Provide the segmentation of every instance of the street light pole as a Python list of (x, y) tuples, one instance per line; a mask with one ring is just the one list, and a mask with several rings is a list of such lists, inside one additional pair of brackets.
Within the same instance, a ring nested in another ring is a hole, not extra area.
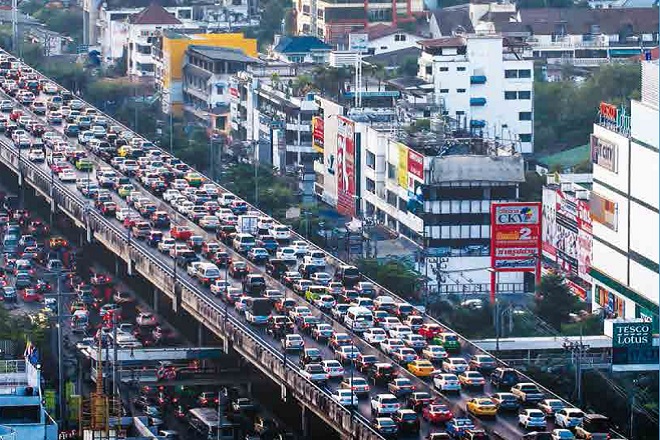
[(62, 343), (62, 304), (61, 281), (61, 272), (56, 272), (57, 284), (57, 322), (58, 356), (58, 398), (61, 426), (63, 429), (67, 425), (65, 408), (64, 389), (65, 391), (64, 382), (63, 360)]

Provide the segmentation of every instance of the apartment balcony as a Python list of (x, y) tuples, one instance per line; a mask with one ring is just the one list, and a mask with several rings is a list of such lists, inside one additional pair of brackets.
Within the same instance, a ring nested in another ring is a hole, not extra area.
[(286, 151), (292, 153), (312, 154), (317, 152), (313, 147), (311, 142), (304, 142), (300, 144), (286, 144)]
[(583, 67), (597, 67), (604, 64), (608, 64), (614, 61), (610, 59), (602, 57), (596, 58), (575, 58), (571, 57), (569, 58), (564, 57), (560, 58), (548, 58), (546, 62), (550, 65), (554, 65), (569, 64), (574, 66)]
[(477, 107), (481, 106), (485, 106), (487, 102), (486, 98), (480, 97), (476, 97), (474, 98), (470, 98), (470, 106), (477, 106)]
[(549, 42), (545, 41), (540, 41), (536, 38), (529, 38), (525, 41), (535, 50), (550, 50), (585, 49), (606, 49), (610, 44), (609, 40), (605, 37), (596, 37), (592, 40), (576, 40), (577, 37), (572, 37), (569, 36)]
[(473, 84), (485, 84), (487, 81), (487, 79), (485, 75), (472, 75), (470, 78), (470, 83)]
[(210, 93), (202, 89), (197, 88), (188, 86), (184, 86), (182, 90), (183, 92), (195, 97), (207, 103), (210, 97)]

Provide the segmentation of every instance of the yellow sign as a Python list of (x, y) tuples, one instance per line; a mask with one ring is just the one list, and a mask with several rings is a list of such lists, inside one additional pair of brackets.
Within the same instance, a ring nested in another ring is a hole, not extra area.
[(398, 165), (397, 176), (399, 185), (403, 188), (408, 189), (408, 147), (398, 142)]

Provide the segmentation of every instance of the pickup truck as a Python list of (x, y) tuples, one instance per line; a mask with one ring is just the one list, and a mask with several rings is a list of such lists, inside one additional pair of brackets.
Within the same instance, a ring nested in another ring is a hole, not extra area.
[(514, 385), (511, 389), (511, 393), (515, 395), (521, 403), (538, 403), (546, 397), (544, 395), (534, 383), (523, 383), (525, 382)]

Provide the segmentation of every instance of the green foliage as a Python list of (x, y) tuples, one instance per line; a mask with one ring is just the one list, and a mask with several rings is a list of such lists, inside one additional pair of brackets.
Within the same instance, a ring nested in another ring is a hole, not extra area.
[(562, 325), (569, 321), (569, 314), (579, 310), (580, 306), (579, 299), (571, 293), (562, 276), (555, 274), (550, 274), (542, 277), (541, 281), (537, 288), (536, 309), (537, 314), (545, 321), (559, 331)]
[(24, 1), (19, 3), (19, 8), (22, 13), (29, 15), (35, 15), (39, 10), (45, 6), (46, 2), (42, 1)]
[[(284, 0), (267, 0), (261, 3), (262, 10), (260, 26), (255, 33), (260, 50), (264, 50), (268, 45), (272, 44), (275, 34), (282, 33), (282, 23), (289, 11), (291, 3)], [(286, 27), (292, 26), (292, 19), (288, 17), (288, 26), (285, 22)]]
[(520, 186), (520, 195), (521, 201), (540, 201), (542, 198), (542, 188), (546, 181), (545, 176), (541, 176), (534, 171), (530, 171), (525, 173), (525, 181)]
[(324, 66), (317, 66), (312, 73), (312, 78), (317, 89), (335, 99), (341, 96), (345, 91), (346, 82), (352, 80), (352, 73), (351, 69), (345, 68), (339, 68)]
[(536, 82), (534, 92), (535, 130), (535, 149), (537, 153), (552, 153), (577, 145), (583, 145), (588, 143), (594, 119), (597, 115), (599, 103), (605, 101), (615, 104), (628, 104), (630, 98), (639, 98), (640, 88), (640, 63), (632, 64), (616, 64), (603, 66), (584, 82), (578, 83), (569, 80), (557, 82)]
[(572, 323), (566, 323), (561, 325), (561, 334), (569, 336), (584, 335), (601, 335), (603, 332), (603, 322), (600, 316), (596, 315), (590, 315), (578, 322)]
[(366, 276), (374, 280), (381, 285), (394, 292), (406, 299), (417, 300), (421, 300), (421, 290), (420, 275), (409, 267), (396, 260), (388, 260), (385, 262), (380, 262), (375, 259), (360, 259), (355, 263), (359, 270)]
[(34, 17), (44, 23), (48, 29), (70, 37), (77, 42), (82, 42), (83, 30), (83, 20), (82, 11), (77, 9), (54, 9), (42, 8), (34, 13)]
[(402, 60), (397, 70), (398, 76), (416, 76), (418, 73), (418, 59), (414, 57), (407, 57)]

